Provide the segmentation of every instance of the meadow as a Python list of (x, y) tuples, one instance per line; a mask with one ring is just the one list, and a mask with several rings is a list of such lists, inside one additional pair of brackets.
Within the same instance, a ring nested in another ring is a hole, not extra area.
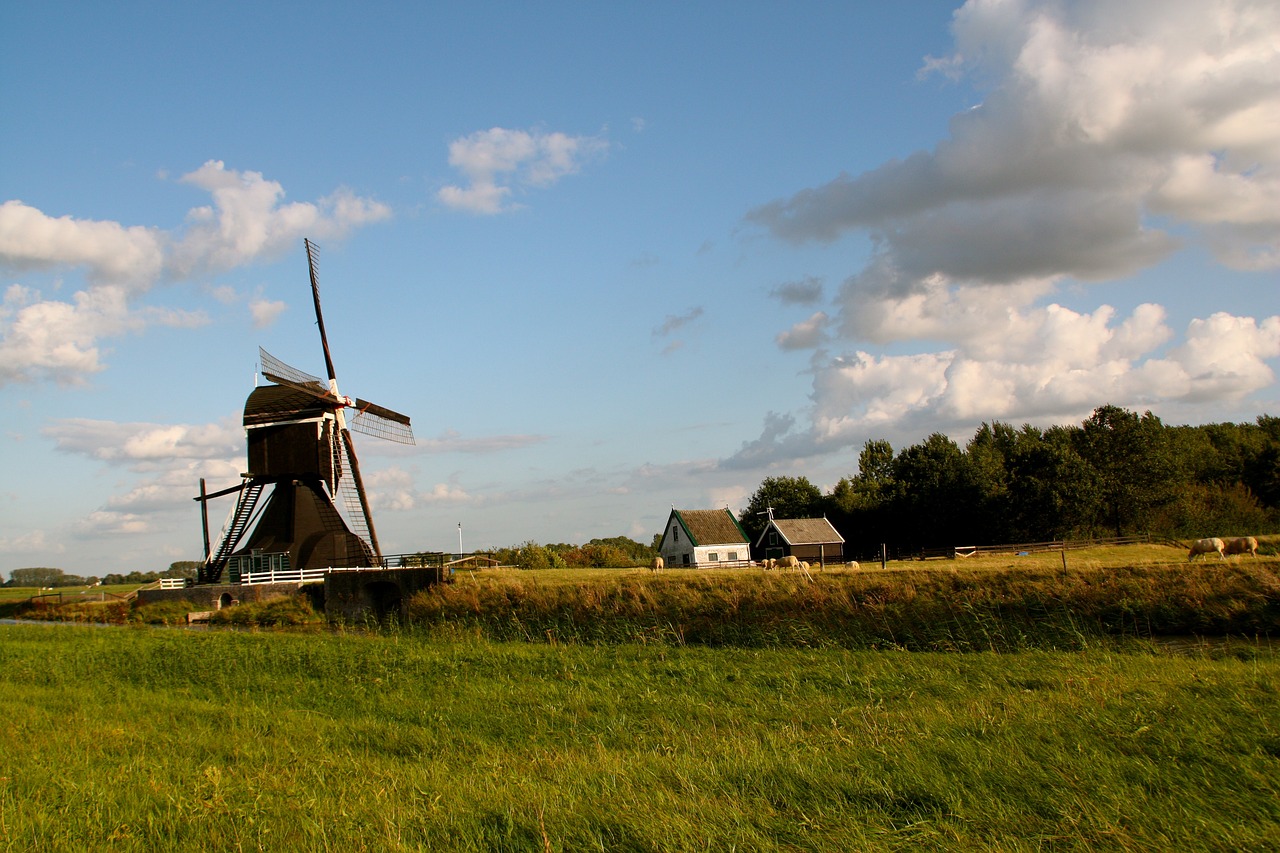
[(1134, 643), (1069, 652), (969, 653), (506, 643), (421, 636), (411, 632), (310, 634), (41, 625), (0, 628), (0, 753), (0, 848), (14, 850), (896, 850), (1265, 850), (1280, 846), (1280, 655), (1268, 643), (1204, 646), (1175, 652)]
[[(224, 610), (231, 629), (196, 630), (150, 627), (141, 622), (182, 622), (182, 607), (67, 606), (71, 619), (118, 611), (129, 626), (0, 625), (0, 850), (457, 850), (461, 851), (914, 850), (1274, 850), (1280, 846), (1280, 649), (1273, 644), (1280, 606), (1276, 559), (1186, 562), (1184, 551), (1145, 546), (1085, 553), (1001, 556), (802, 573), (594, 570), (478, 571), (409, 601), (407, 622), (380, 626), (327, 626), (302, 598)], [(300, 630), (256, 629), (293, 620)]]

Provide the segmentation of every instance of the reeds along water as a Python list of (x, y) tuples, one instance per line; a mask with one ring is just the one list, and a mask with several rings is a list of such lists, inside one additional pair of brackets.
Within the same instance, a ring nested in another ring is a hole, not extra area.
[(1142, 638), (1173, 635), (1253, 636), (1275, 634), (1280, 628), (1280, 580), (1272, 563), (1255, 565), (1225, 564), (1191, 572), (1180, 566), (1148, 566), (1120, 569), (984, 571), (907, 571), (879, 574), (770, 575), (657, 577), (625, 576), (559, 585), (539, 585), (534, 578), (478, 578), (425, 591), (410, 601), (406, 618), (413, 625), (467, 627), (493, 639), (593, 643), (630, 642), (748, 646), (778, 646), (1007, 651), (1028, 648), (1077, 649), (1108, 636)]

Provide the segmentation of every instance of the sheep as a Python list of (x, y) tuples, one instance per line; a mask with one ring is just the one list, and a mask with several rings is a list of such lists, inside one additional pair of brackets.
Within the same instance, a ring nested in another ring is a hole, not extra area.
[(777, 565), (777, 561), (772, 558), (763, 559), (760, 564), (763, 569), (767, 571), (775, 569)]
[(1222, 539), (1215, 537), (1211, 537), (1198, 540), (1193, 543), (1189, 551), (1188, 561), (1194, 560), (1196, 556), (1215, 552), (1219, 555), (1220, 559), (1225, 559), (1223, 554), (1224, 544)]
[(1225, 542), (1223, 553), (1225, 555), (1232, 555), (1248, 553), (1255, 558), (1258, 546), (1256, 538), (1249, 536), (1230, 539)]
[(777, 560), (776, 564), (778, 568), (798, 568), (801, 562), (793, 555), (787, 555)]
[(800, 561), (798, 568), (802, 571), (806, 572), (810, 569), (810, 564), (806, 561)]
[(855, 561), (850, 561), (847, 565), (849, 569), (854, 570), (860, 570), (860, 565), (858, 561), (854, 560)]
[(653, 560), (651, 568), (651, 571), (663, 571), (665, 566), (664, 559), (660, 556), (656, 556)]

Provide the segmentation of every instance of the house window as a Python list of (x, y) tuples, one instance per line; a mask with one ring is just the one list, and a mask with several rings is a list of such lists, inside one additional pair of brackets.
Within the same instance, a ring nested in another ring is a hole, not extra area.
[(737, 552), (728, 552), (728, 561), (735, 561), (739, 560)]
[(776, 530), (770, 530), (768, 537), (768, 544), (771, 546), (776, 546), (778, 543), (778, 538)]
[(674, 526), (672, 528), (672, 536), (673, 542), (679, 542), (678, 527)]
[(709, 552), (708, 559), (713, 562), (718, 561), (718, 552)]

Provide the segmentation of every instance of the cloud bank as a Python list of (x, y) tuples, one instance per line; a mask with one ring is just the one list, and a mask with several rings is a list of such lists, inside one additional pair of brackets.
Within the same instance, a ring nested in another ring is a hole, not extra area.
[[(787, 243), (830, 243), (851, 232), (870, 235), (874, 249), (867, 263), (843, 282), (830, 313), (818, 312), (777, 336), (781, 349), (813, 349), (813, 404), (807, 429), (768, 420), (763, 434), (725, 462), (731, 466), (765, 465), (859, 444), (880, 430), (965, 428), (981, 420), (1080, 417), (1100, 402), (1235, 401), (1276, 381), (1268, 360), (1280, 356), (1280, 317), (1251, 318), (1216, 312), (1192, 321), (1176, 341), (1161, 305), (1141, 305), (1125, 318), (1108, 305), (1083, 314), (1049, 301), (1063, 283), (1120, 280), (1194, 245), (1228, 269), (1265, 271), (1280, 263), (1280, 6), (1246, 0), (1111, 3), (973, 0), (954, 14), (955, 52), (925, 61), (921, 74), (972, 80), (988, 93), (981, 104), (952, 118), (948, 136), (933, 148), (758, 206), (746, 220)], [(934, 352), (877, 355), (861, 347), (833, 356), (821, 350), (834, 340), (919, 349), (922, 341), (942, 347)], [(797, 305), (816, 291), (810, 279), (777, 288), (773, 295)]]
[[(193, 326), (207, 322), (202, 314), (137, 306), (140, 298), (158, 283), (184, 281), (216, 274), (278, 256), (297, 247), (303, 237), (340, 238), (356, 228), (390, 217), (388, 206), (341, 190), (316, 202), (284, 203), (284, 187), (256, 172), (228, 170), (221, 161), (210, 161), (178, 180), (208, 192), (213, 203), (190, 210), (182, 227), (171, 230), (49, 215), (16, 199), (0, 203), (0, 267), (15, 273), (64, 270), (82, 274), (86, 285), (67, 300), (51, 299), (33, 288), (14, 283), (6, 289), (0, 308), (0, 385), (53, 381), (62, 384), (80, 384), (104, 367), (100, 340), (140, 332), (154, 325)], [(250, 307), (255, 323), (267, 324), (284, 306), (259, 300)]]

